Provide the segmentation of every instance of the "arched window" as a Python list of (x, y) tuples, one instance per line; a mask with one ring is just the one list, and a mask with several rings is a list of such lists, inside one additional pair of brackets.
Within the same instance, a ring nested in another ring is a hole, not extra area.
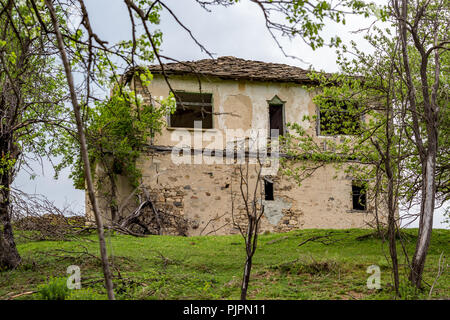
[[(279, 135), (284, 135), (285, 131), (285, 111), (284, 109), (285, 101), (283, 101), (276, 95), (270, 100), (268, 100), (269, 110), (269, 130), (275, 129), (279, 130)], [(269, 133), (270, 134), (271, 130)]]

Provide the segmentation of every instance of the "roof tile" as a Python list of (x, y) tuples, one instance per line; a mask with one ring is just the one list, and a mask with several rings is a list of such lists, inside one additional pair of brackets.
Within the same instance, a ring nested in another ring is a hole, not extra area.
[[(225, 56), (215, 59), (206, 59), (195, 61), (190, 61), (164, 64), (164, 72), (168, 75), (184, 75), (188, 74), (192, 75), (211, 76), (219, 77), (223, 79), (240, 79), (256, 81), (283, 82), (310, 83), (311, 81), (308, 75), (309, 71), (301, 68), (284, 64), (247, 60), (230, 56)], [(162, 74), (162, 69), (160, 65), (152, 65), (148, 67), (153, 74)]]

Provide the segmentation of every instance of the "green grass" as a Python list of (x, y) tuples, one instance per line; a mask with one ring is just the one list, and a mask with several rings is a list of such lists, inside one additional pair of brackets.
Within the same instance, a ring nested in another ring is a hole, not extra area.
[[(369, 237), (359, 240), (359, 236), (367, 235), (371, 230), (350, 229), (346, 230), (299, 230), (288, 233), (261, 235), (254, 261), (248, 295), (248, 299), (394, 299), (389, 259), (388, 243)], [(116, 295), (118, 299), (239, 299), (240, 283), (245, 256), (242, 236), (228, 236), (179, 237), (171, 236), (153, 236), (142, 238), (108, 233), (107, 242), (113, 268)], [(96, 235), (92, 234), (72, 241), (32, 241), (18, 240), (18, 247), (24, 263), (16, 270), (0, 273), (0, 300), (25, 292), (37, 292), (20, 296), (15, 299), (39, 299), (38, 287), (57, 277), (67, 277), (66, 270), (69, 265), (77, 265), (81, 268), (82, 288), (70, 296), (74, 299), (105, 298), (100, 261), (97, 257), (99, 251)], [(425, 270), (424, 281), (432, 285), (438, 271), (439, 256), (443, 251), (445, 256), (449, 257), (450, 231), (436, 229), (433, 233)], [(421, 292), (408, 286), (404, 255), (400, 253), (402, 283), (401, 290), (404, 299), (428, 299), (429, 285)], [(448, 271), (439, 278), (431, 298), (450, 298), (450, 276)], [(369, 290), (366, 285), (368, 275), (366, 268), (375, 264), (381, 267), (381, 290)], [(405, 230), (404, 241), (410, 256), (414, 250), (416, 229)], [(327, 244), (316, 241), (309, 241), (299, 246), (304, 241), (314, 236), (328, 235)], [(400, 244), (398, 250), (402, 252)]]

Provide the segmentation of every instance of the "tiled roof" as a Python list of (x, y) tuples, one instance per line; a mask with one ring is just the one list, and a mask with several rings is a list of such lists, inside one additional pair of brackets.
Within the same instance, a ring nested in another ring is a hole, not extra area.
[[(230, 56), (225, 56), (214, 59), (205, 59), (196, 61), (171, 63), (164, 64), (164, 72), (168, 75), (184, 75), (188, 74), (193, 75), (212, 76), (224, 79), (260, 81), (279, 82), (312, 83), (308, 75), (309, 71), (301, 68), (284, 64), (247, 60)], [(161, 74), (162, 70), (160, 65), (152, 65), (148, 67), (153, 74)]]

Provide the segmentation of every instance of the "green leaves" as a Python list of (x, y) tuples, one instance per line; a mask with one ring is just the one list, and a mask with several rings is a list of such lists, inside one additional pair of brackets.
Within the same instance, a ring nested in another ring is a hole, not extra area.
[[(117, 85), (113, 88), (111, 97), (96, 102), (89, 114), (86, 131), (89, 152), (92, 163), (100, 165), (107, 173), (115, 176), (122, 175), (127, 177), (131, 185), (138, 186), (141, 173), (136, 163), (145, 147), (156, 134), (160, 132), (165, 123), (165, 116), (175, 108), (175, 100), (172, 95), (162, 100), (149, 99), (149, 97), (143, 97), (134, 90), (130, 89), (129, 85)], [(77, 145), (71, 137), (65, 136), (70, 142), (67, 147), (65, 158), (68, 164), (72, 164), (72, 172), (71, 176), (74, 180), (76, 187), (84, 188), (84, 176), (80, 159), (72, 157), (70, 150)], [(144, 88), (149, 85), (153, 77), (149, 71), (141, 69), (135, 72), (134, 77), (130, 82)]]
[[(58, 152), (58, 138), (61, 128), (67, 125), (68, 113), (63, 101), (66, 94), (65, 83), (60, 66), (56, 62), (50, 39), (43, 32), (29, 1), (14, 2), (12, 6), (5, 6), (4, 0), (1, 4), (0, 24), (3, 28), (0, 37), (0, 97), (0, 114), (2, 121), (2, 153), (0, 175), (6, 175), (13, 176), (14, 172), (23, 165), (31, 158), (38, 158), (48, 156)], [(43, 9), (37, 2), (38, 11)], [(46, 13), (41, 12), (43, 19)]]
[[(289, 154), (305, 161), (312, 160), (322, 163), (329, 159), (344, 168), (348, 174), (359, 179), (378, 179), (377, 186), (379, 195), (386, 191), (387, 179), (392, 179), (396, 185), (396, 197), (405, 204), (415, 198), (420, 189), (421, 161), (417, 150), (414, 146), (414, 130), (403, 63), (396, 31), (398, 26), (395, 21), (389, 28), (372, 27), (365, 37), (373, 48), (372, 52), (361, 51), (358, 43), (352, 41), (348, 48), (342, 45), (338, 51), (338, 63), (341, 69), (340, 74), (328, 75), (321, 73), (310, 73), (310, 79), (319, 84), (320, 92), (315, 87), (310, 91), (314, 96), (313, 100), (318, 109), (316, 119), (312, 114), (304, 120), (312, 126), (317, 125), (317, 133), (294, 126), (286, 145)], [(448, 135), (450, 112), (441, 112), (439, 120), (439, 144), (436, 179), (438, 192), (441, 199), (448, 199), (448, 169), (449, 158)], [(422, 56), (412, 42), (408, 46), (409, 65), (413, 79), (418, 114), (423, 114), (424, 102), (421, 69)], [(448, 68), (450, 54), (444, 50), (440, 56), (442, 69), (439, 77), (441, 84), (436, 94), (439, 107), (448, 110), (448, 94), (449, 82), (445, 72)], [(358, 1), (348, 2), (356, 10), (368, 10), (382, 22), (395, 15), (390, 7), (380, 7), (373, 4), (366, 5)], [(433, 47), (434, 35), (439, 39), (444, 39), (439, 31), (435, 32), (430, 25), (420, 25), (418, 30), (428, 48)], [(435, 79), (433, 57), (426, 67), (429, 91)], [(307, 166), (303, 165), (300, 170), (287, 172), (299, 181), (304, 178)], [(422, 136), (426, 136), (425, 121), (420, 121), (418, 128)], [(331, 157), (330, 149), (337, 155), (345, 155), (342, 159)], [(424, 141), (425, 149), (429, 141)], [(347, 164), (344, 159), (351, 160)]]
[(16, 63), (17, 56), (15, 52), (16, 51), (11, 51), (8, 56), (8, 62), (9, 60), (10, 64), (15, 65)]
[(7, 155), (2, 155), (0, 158), (0, 176), (4, 175), (5, 173), (9, 173), (15, 165), (16, 163), (16, 159), (12, 158), (10, 154), (5, 154)]

